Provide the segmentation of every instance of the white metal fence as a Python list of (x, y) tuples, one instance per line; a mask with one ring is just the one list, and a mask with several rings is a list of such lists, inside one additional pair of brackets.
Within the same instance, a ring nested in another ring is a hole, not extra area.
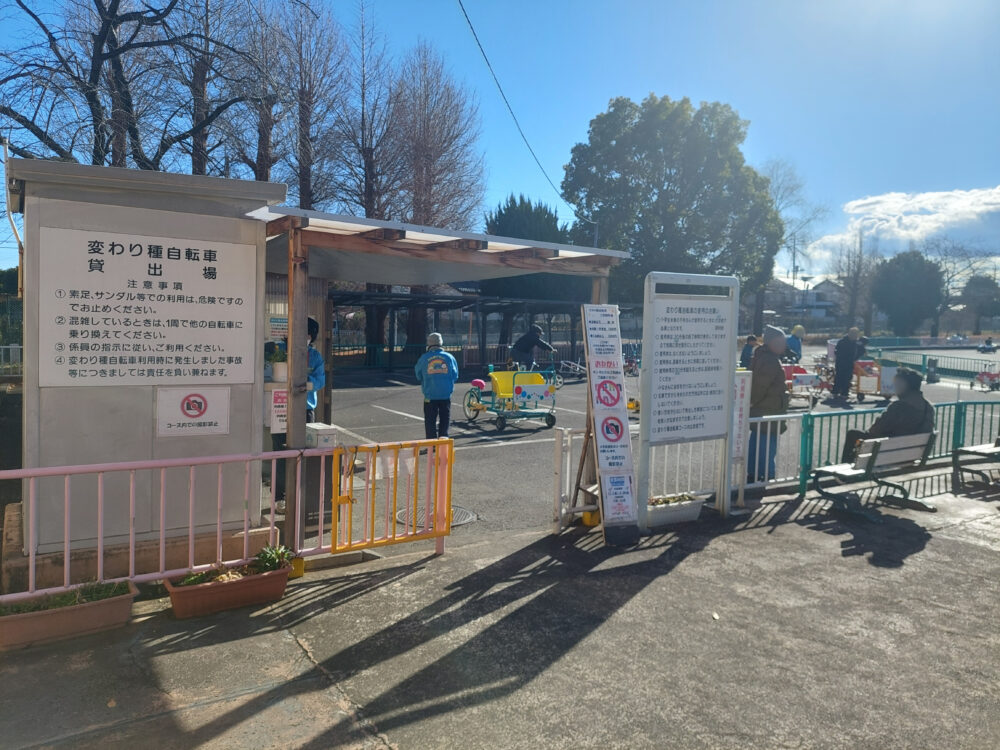
[(0, 347), (0, 375), (9, 375), (18, 376), (23, 375), (23, 359), (22, 361), (23, 348), (19, 345), (4, 345)]

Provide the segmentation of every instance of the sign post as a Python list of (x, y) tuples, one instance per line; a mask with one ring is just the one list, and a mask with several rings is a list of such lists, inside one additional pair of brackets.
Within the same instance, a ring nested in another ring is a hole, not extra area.
[[(732, 444), (732, 463), (734, 470), (746, 473), (747, 452), (749, 437), (749, 408), (752, 373), (746, 370), (738, 370), (735, 375)], [(740, 508), (745, 507), (744, 496), (745, 482), (738, 481), (739, 491), (736, 505)]]
[(645, 282), (641, 381), (640, 454), (638, 484), (639, 527), (646, 528), (650, 485), (650, 453), (653, 446), (711, 440), (723, 440), (716, 472), (716, 508), (723, 517), (729, 513), (730, 473), (737, 321), (739, 304), (739, 281), (731, 277), (653, 272), (647, 275)]
[(583, 314), (590, 400), (591, 429), (595, 443), (602, 524), (605, 543), (614, 546), (624, 546), (638, 542), (639, 533), (633, 461), (626, 403), (618, 307), (614, 305), (583, 305)]

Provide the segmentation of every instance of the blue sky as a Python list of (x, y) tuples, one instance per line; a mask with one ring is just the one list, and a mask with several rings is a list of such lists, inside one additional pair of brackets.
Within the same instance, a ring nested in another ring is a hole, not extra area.
[[(589, 120), (619, 94), (640, 99), (649, 93), (728, 102), (751, 124), (744, 152), (752, 165), (777, 157), (792, 162), (805, 183), (809, 200), (829, 207), (816, 247), (816, 272), (831, 248), (860, 227), (879, 236), (884, 251), (931, 234), (947, 233), (957, 238), (1000, 247), (1000, 44), (1000, 2), (993, 0), (705, 0), (670, 1), (466, 0), (466, 7), (528, 137), (557, 186), (572, 145), (585, 139)], [(401, 54), (421, 37), (444, 53), (455, 75), (478, 95), (488, 176), (487, 209), (513, 191), (551, 203), (567, 220), (571, 213), (549, 187), (518, 136), (466, 26), (456, 0), (373, 0), (370, 5), (393, 53)], [(357, 12), (355, 0), (336, 0), (331, 7), (344, 25), (351, 25)], [(0, 249), (0, 266), (12, 261), (9, 244)]]

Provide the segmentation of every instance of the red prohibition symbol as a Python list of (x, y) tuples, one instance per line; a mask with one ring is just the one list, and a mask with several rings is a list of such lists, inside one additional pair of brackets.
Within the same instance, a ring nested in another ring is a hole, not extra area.
[(610, 442), (617, 442), (623, 437), (624, 429), (622, 422), (617, 417), (609, 416), (602, 421), (601, 428), (603, 436)]
[(606, 407), (611, 407), (617, 404), (620, 399), (620, 390), (617, 384), (610, 380), (603, 380), (598, 383), (596, 391), (597, 399), (600, 404)]
[(200, 394), (193, 393), (184, 397), (181, 401), (181, 411), (184, 416), (188, 418), (194, 419), (202, 416), (206, 413), (208, 406), (206, 398)]

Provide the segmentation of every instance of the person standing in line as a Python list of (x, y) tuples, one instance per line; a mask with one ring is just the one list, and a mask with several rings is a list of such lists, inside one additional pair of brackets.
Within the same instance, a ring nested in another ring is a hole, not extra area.
[(802, 338), (805, 334), (805, 328), (801, 325), (795, 325), (792, 329), (790, 334), (787, 338), (786, 343), (787, 350), (786, 354), (792, 355), (796, 364), (800, 362), (802, 357)]
[(757, 344), (757, 339), (752, 333), (746, 337), (746, 342), (741, 352), (739, 363), (740, 367), (744, 369), (750, 369), (754, 351)]
[(858, 327), (851, 327), (846, 334), (837, 344), (835, 348), (835, 371), (834, 384), (832, 390), (832, 396), (843, 399), (847, 398), (854, 372), (854, 364), (857, 358), (858, 350), (858, 341), (860, 334)]
[(458, 375), (458, 363), (451, 354), (442, 349), (443, 339), (440, 333), (435, 332), (428, 335), (427, 343), (428, 349), (417, 362), (414, 370), (417, 381), (420, 383), (424, 399), (423, 410), (424, 414), (425, 434), (426, 439), (446, 438), (449, 436), (451, 398)]
[[(787, 413), (788, 397), (785, 382), (785, 376), (780, 359), (786, 348), (786, 335), (779, 327), (765, 326), (763, 345), (756, 348), (750, 368), (752, 373), (749, 417), (759, 417)], [(748, 481), (752, 483), (774, 478), (776, 473), (776, 453), (779, 433), (784, 423), (765, 422), (758, 425), (752, 425), (747, 459)]]

